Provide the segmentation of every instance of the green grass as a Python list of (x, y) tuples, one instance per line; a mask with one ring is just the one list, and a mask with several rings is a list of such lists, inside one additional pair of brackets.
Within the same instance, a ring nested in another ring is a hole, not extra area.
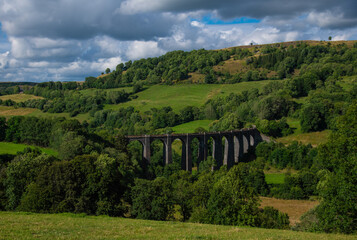
[(198, 120), (194, 121), (186, 123), (179, 125), (176, 126), (172, 128), (175, 133), (194, 133), (194, 132), (198, 127), (202, 127), (207, 130), (208, 130), (209, 126), (212, 122), (212, 120)]
[(319, 132), (302, 133), (300, 122), (298, 119), (291, 118), (287, 118), (287, 122), (290, 127), (294, 130), (294, 133), (288, 136), (282, 137), (275, 140), (279, 142), (286, 144), (290, 144), (294, 141), (296, 141), (300, 142), (304, 144), (310, 144), (314, 146), (316, 146), (327, 142), (328, 138), (329, 135), (331, 131), (330, 130), (326, 130)]
[(76, 119), (81, 122), (82, 122), (85, 120), (90, 120), (90, 118), (89, 113), (79, 114), (78, 115), (74, 117), (70, 117), (69, 114), (71, 113), (54, 113), (42, 112), (41, 110), (37, 109), (36, 110), (28, 114), (27, 116), (33, 116), (38, 117), (51, 118), (64, 117), (68, 119)]
[(180, 110), (187, 106), (195, 106), (200, 107), (208, 100), (217, 96), (224, 96), (233, 93), (237, 93), (254, 88), (262, 89), (267, 83), (272, 82), (269, 80), (264, 81), (245, 82), (234, 84), (192, 84), (170, 85), (157, 85), (151, 86), (147, 89), (141, 92), (137, 93), (138, 98), (128, 102), (115, 105), (106, 105), (104, 109), (116, 109), (123, 107), (133, 106), (140, 111), (146, 111), (152, 108), (158, 108), (166, 106), (171, 106), (176, 111)]
[[(0, 142), (0, 155), (5, 154), (9, 154), (16, 155), (17, 152), (22, 151), (27, 147), (35, 148), (36, 146), (27, 145), (23, 144), (19, 144), (6, 142)], [(50, 155), (57, 156), (58, 154), (55, 150), (47, 148), (44, 148), (38, 147), (40, 150)]]
[(8, 95), (0, 96), (0, 99), (4, 101), (5, 100), (11, 99), (12, 101), (19, 102), (24, 102), (28, 100), (35, 99), (43, 99), (42, 97), (34, 96), (35, 95), (23, 94), (11, 94), (13, 95)]
[(329, 234), (297, 232), (286, 230), (278, 230), (228, 226), (188, 223), (155, 221), (115, 218), (103, 216), (89, 216), (69, 214), (38, 214), (6, 212), (0, 212), (0, 239), (124, 239), (209, 239), (288, 239), (292, 240), (299, 239), (309, 240), (314, 239), (324, 240), (331, 239), (356, 239), (356, 235)]
[(277, 142), (280, 142), (285, 144), (289, 144), (294, 141), (296, 141), (300, 142), (304, 144), (310, 144), (313, 146), (317, 146), (321, 144), (325, 143), (328, 141), (328, 137), (331, 132), (331, 130), (323, 130), (325, 131), (317, 132), (303, 133), (290, 135), (288, 136), (276, 139)]
[(291, 118), (287, 118), (287, 122), (290, 128), (292, 128), (294, 130), (294, 134), (297, 135), (302, 133), (301, 129), (300, 120), (298, 119)]
[(284, 173), (266, 173), (265, 175), (265, 179), (268, 184), (282, 184), (284, 183), (285, 175)]
[(119, 91), (123, 90), (127, 92), (128, 93), (132, 92), (133, 87), (124, 87), (120, 88), (106, 89), (89, 89), (81, 90), (80, 93), (81, 93), (85, 96), (92, 96), (96, 93), (95, 92), (99, 91), (103, 92), (104, 90), (104, 92)]

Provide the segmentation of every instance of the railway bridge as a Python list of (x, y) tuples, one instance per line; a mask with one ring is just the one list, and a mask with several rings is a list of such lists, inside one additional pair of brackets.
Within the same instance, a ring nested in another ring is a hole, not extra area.
[[(162, 141), (163, 145), (163, 160), (165, 164), (170, 164), (172, 161), (172, 142), (178, 138), (182, 143), (181, 167), (183, 170), (192, 171), (192, 152), (191, 147), (193, 139), (198, 139), (199, 144), (198, 151), (198, 163), (207, 159), (208, 151), (208, 140), (212, 137), (212, 156), (216, 163), (216, 167), (217, 169), (226, 164), (228, 169), (238, 162), (249, 149), (256, 146), (260, 142), (265, 140), (270, 141), (267, 137), (263, 135), (255, 128), (247, 128), (249, 129), (244, 129), (220, 132), (208, 132), (198, 133), (176, 134), (154, 135), (127, 136), (128, 142), (135, 141), (139, 141), (143, 147), (143, 159), (150, 163), (150, 146), (153, 141), (158, 140)], [(224, 149), (223, 148), (223, 138), (225, 138)]]

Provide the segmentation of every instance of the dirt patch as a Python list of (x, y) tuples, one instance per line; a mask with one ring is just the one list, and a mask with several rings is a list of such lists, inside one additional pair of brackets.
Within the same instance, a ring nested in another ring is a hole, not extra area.
[(0, 96), (0, 99), (3, 101), (10, 99), (15, 102), (24, 102), (28, 100), (40, 99), (44, 99), (43, 97), (35, 96), (36, 95), (22, 94), (21, 93), (19, 94), (6, 95)]
[(299, 220), (302, 215), (319, 204), (319, 201), (299, 200), (290, 200), (278, 199), (274, 198), (260, 197), (261, 201), (262, 199), (261, 206), (263, 208), (269, 206), (273, 207), (284, 213), (288, 213), (290, 220), (290, 225), (295, 225), (301, 220)]
[(208, 93), (207, 98), (208, 99), (210, 99), (221, 93), (221, 88), (216, 88), (218, 89), (214, 89)]

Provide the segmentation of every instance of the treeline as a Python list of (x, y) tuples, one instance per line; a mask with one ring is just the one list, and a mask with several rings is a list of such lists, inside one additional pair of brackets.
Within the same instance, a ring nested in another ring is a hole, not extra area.
[[(228, 50), (207, 51), (202, 49), (189, 52), (177, 51), (170, 52), (160, 57), (144, 59), (118, 64), (114, 71), (106, 70), (107, 74), (97, 78), (93, 77), (87, 77), (83, 86), (85, 88), (99, 88), (103, 89), (120, 87), (134, 84), (140, 82), (148, 85), (161, 83), (170, 84), (185, 80), (189, 78), (189, 73), (198, 72), (204, 74), (204, 83), (236, 83), (244, 81), (256, 81), (270, 79), (279, 79), (296, 77), (295, 84), (299, 87), (305, 87), (305, 89), (298, 89), (302, 92), (296, 94), (307, 94), (309, 88), (313, 88), (317, 80), (325, 81), (328, 77), (349, 76), (356, 74), (356, 55), (357, 43), (351, 49), (345, 44), (335, 46), (329, 45), (319, 45), (313, 46), (306, 43), (299, 43), (294, 46), (292, 45), (288, 47), (277, 44), (276, 46), (270, 45), (252, 49), (232, 48)], [(227, 60), (231, 58), (235, 60), (245, 60), (246, 68), (231, 75), (228, 71), (214, 70), (213, 66), (222, 65)], [(315, 70), (313, 75), (306, 74), (306, 70), (311, 72), (311, 69)]]
[(17, 94), (18, 93), (21, 91), (21, 87), (24, 90), (30, 89), (33, 86), (37, 84), (38, 83), (28, 82), (0, 82), (0, 96), (3, 95)]
[(167, 177), (160, 177), (153, 180), (148, 180), (141, 177), (140, 170), (136, 164), (130, 160), (128, 154), (123, 151), (107, 148), (101, 153), (93, 153), (89, 155), (81, 155), (68, 160), (59, 160), (35, 150), (27, 149), (16, 156), (14, 160), (6, 163), (1, 162), (0, 187), (0, 209), (39, 212), (57, 213), (62, 212), (84, 213), (93, 215), (128, 216), (141, 219), (162, 220), (174, 220), (231, 225), (241, 225), (271, 228), (289, 228), (288, 216), (270, 207), (260, 209), (258, 196), (259, 190), (256, 186), (265, 187), (264, 173), (252, 164), (240, 164), (228, 171), (223, 168), (219, 171), (213, 172), (208, 171), (195, 175), (182, 171), (178, 171)]
[[(96, 78), (94, 77), (87, 77), (83, 86), (85, 88), (97, 88), (104, 89), (121, 87), (128, 84), (134, 84), (138, 82), (141, 82), (148, 85), (161, 83), (172, 84), (189, 78), (189, 73), (196, 72), (206, 75), (213, 71), (211, 67), (215, 66), (232, 57), (236, 59), (242, 59), (253, 54), (248, 49), (232, 48), (228, 50), (211, 51), (202, 49), (200, 50), (194, 50), (189, 52), (177, 51), (170, 52), (160, 57), (144, 59), (118, 64), (115, 70), (108, 75)], [(111, 72), (108, 68), (106, 72), (107, 73)]]
[(93, 115), (97, 111), (103, 109), (104, 104), (116, 104), (128, 101), (131, 95), (123, 90), (115, 91), (111, 91), (105, 92), (97, 91), (92, 94), (85, 95), (78, 91), (63, 90), (59, 90), (41, 89), (41, 91), (37, 91), (40, 87), (36, 86), (32, 89), (25, 92), (29, 94), (34, 94), (37, 96), (47, 97), (44, 99), (33, 99), (22, 102), (16, 102), (10, 99), (4, 100), (3, 102), (0, 98), (0, 105), (9, 106), (20, 107), (35, 108), (39, 109), (44, 112), (55, 113), (61, 113), (63, 112), (70, 113), (70, 117), (73, 117), (81, 113), (85, 113), (89, 112)]
[(75, 156), (83, 154), (88, 154), (93, 151), (100, 152), (107, 147), (113, 147), (115, 146), (101, 137), (88, 131), (87, 127), (88, 123), (84, 122), (83, 125), (76, 120), (67, 120), (64, 118), (44, 118), (30, 117), (16, 116), (9, 118), (6, 122), (5, 118), (0, 118), (0, 141), (4, 141), (18, 143), (22, 143), (44, 147), (50, 147), (58, 151), (60, 158), (67, 159), (73, 158)]

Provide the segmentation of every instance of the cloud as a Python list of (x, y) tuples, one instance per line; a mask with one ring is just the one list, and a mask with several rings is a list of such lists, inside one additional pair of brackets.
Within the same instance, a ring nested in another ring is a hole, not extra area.
[(344, 13), (337, 11), (333, 12), (329, 10), (324, 12), (319, 12), (313, 11), (309, 13), (307, 17), (307, 20), (310, 24), (314, 24), (320, 27), (325, 28), (338, 29), (343, 28), (347, 28), (352, 27), (357, 25), (357, 17), (353, 18), (345, 18)]
[(0, 54), (0, 69), (4, 69), (8, 64), (8, 61), (9, 51), (6, 52), (2, 54)]
[(165, 51), (164, 50), (159, 48), (157, 42), (151, 41), (146, 42), (142, 41), (135, 41), (130, 44), (126, 53), (127, 58), (130, 59), (136, 59), (159, 56), (165, 53)]
[(124, 40), (150, 40), (159, 36), (166, 36), (169, 32), (172, 25), (175, 24), (175, 19), (166, 14), (160, 13), (146, 13), (138, 15), (132, 15), (122, 14), (117, 11), (121, 1), (109, 0), (104, 1), (96, 0), (87, 1), (83, 0), (69, 1), (65, 0), (51, 1), (23, 0), (0, 0), (0, 19), (3, 29), (9, 36), (20, 37), (38, 37), (80, 39), (87, 39), (92, 38), (98, 35), (105, 35)]
[(317, 1), (305, 0), (296, 1), (276, 0), (254, 0), (250, 1), (236, 0), (150, 0), (111, 0), (102, 1), (98, 0), (87, 1), (81, 0), (72, 1), (64, 0), (49, 1), (43, 0), (0, 0), (0, 81), (24, 81), (81, 80), (90, 75), (97, 76), (108, 67), (112, 69), (120, 62), (158, 56), (172, 50), (215, 49), (241, 45), (247, 45), (253, 42), (258, 44), (306, 39), (325, 40), (331, 35), (334, 39), (357, 39), (357, 0), (321, 0)]

